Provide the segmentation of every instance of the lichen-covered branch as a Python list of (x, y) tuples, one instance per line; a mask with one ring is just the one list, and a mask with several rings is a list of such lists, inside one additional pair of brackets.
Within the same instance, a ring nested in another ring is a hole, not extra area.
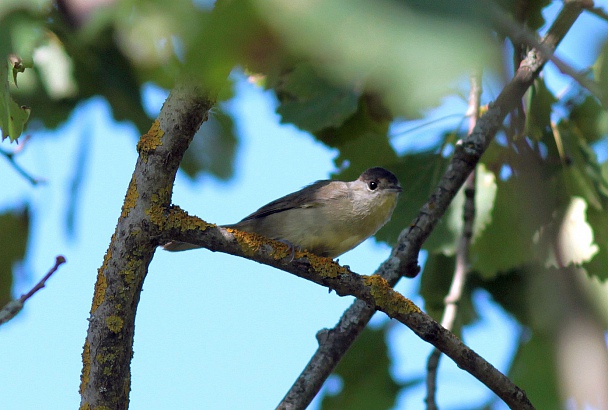
[(182, 157), (192, 138), (207, 115), (214, 102), (208, 93), (195, 87), (182, 85), (172, 91), (162, 108), (158, 118), (147, 133), (141, 137), (137, 147), (139, 155), (116, 228), (98, 274), (83, 354), (83, 366), (80, 389), (81, 399), (81, 409), (103, 408), (120, 410), (128, 408), (130, 385), (130, 363), (132, 357), (135, 315), (144, 279), (157, 244), (157, 239), (162, 229), (158, 220), (170, 204), (174, 179)]
[(379, 310), (406, 325), (424, 340), (432, 344), (454, 360), (463, 369), (469, 372), (493, 391), (511, 407), (521, 409), (529, 409), (533, 408), (523, 391), (489, 363), (465, 345), (454, 335), (423, 312), (412, 302), (393, 289), (387, 281), (378, 275), (367, 276), (357, 274), (327, 258), (320, 257), (310, 253), (297, 251), (293, 255), (291, 248), (286, 244), (268, 239), (258, 235), (215, 226), (190, 215), (175, 206), (169, 212), (164, 228), (166, 233), (159, 244), (173, 239), (197, 245), (213, 251), (219, 251), (242, 257), (280, 269), (328, 288), (341, 296), (353, 295), (374, 309)]

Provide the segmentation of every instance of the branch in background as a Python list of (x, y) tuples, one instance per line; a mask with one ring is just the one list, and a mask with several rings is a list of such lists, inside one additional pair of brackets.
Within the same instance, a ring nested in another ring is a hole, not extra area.
[(45, 181), (32, 176), (23, 168), (15, 161), (15, 155), (20, 152), (23, 148), (25, 144), (29, 139), (28, 137), (25, 137), (25, 140), (20, 144), (17, 147), (13, 152), (9, 152), (0, 149), (0, 155), (4, 156), (9, 162), (13, 168), (18, 173), (26, 179), (33, 185), (38, 185), (36, 184), (40, 183)]
[[(508, 113), (514, 110), (547, 61), (547, 56), (533, 48), (518, 69), (513, 79), (502, 91), (496, 100), (478, 122), (474, 130), (456, 149), (450, 164), (434, 193), (411, 224), (401, 234), (397, 245), (393, 248), (391, 257), (381, 265), (376, 272), (394, 286), (402, 275), (413, 277), (420, 271), (417, 263), (419, 250), (439, 219), (444, 213), (458, 190), (472, 171), (492, 140)], [(374, 313), (374, 309), (358, 299), (344, 313), (337, 326), (327, 332), (331, 337), (322, 342), (308, 364), (279, 405), (278, 409), (303, 409), (308, 406), (343, 356)], [(546, 35), (542, 43), (551, 50), (555, 49), (583, 10), (579, 2), (567, 2)]]
[[(534, 33), (512, 20), (505, 12), (496, 7), (491, 7), (490, 12), (491, 16), (494, 21), (515, 44), (522, 43), (539, 51), (546, 58), (548, 57), (562, 73), (571, 77), (595, 96), (601, 102), (604, 107), (608, 107), (608, 96), (598, 83), (586, 77), (584, 73), (579, 72), (570, 66), (554, 54), (554, 50), (540, 42), (536, 37)], [(585, 2), (583, 6), (591, 11), (593, 4), (592, 2)]]
[[(463, 218), (463, 231), (458, 246), (456, 256), (456, 264), (453, 279), (448, 294), (445, 299), (445, 308), (441, 324), (445, 328), (452, 331), (458, 311), (458, 305), (461, 299), (469, 268), (469, 250), (472, 237), (475, 215), (475, 195), (476, 175), (474, 170), (466, 179), (464, 187), (465, 199)], [(438, 410), (435, 398), (436, 391), (437, 370), (442, 352), (434, 348), (427, 362), (427, 396), (426, 401), (428, 410)], [(470, 79), (471, 89), (470, 89), (468, 114), (470, 114), (469, 133), (472, 133), (479, 117), (480, 98), (482, 91), (480, 74), (473, 74)]]
[(330, 259), (317, 256), (307, 252), (294, 251), (288, 245), (253, 234), (208, 224), (196, 217), (188, 215), (178, 207), (172, 207), (160, 226), (163, 231), (159, 244), (174, 240), (190, 243), (214, 251), (218, 251), (242, 257), (283, 270), (333, 290), (340, 296), (352, 295), (370, 306), (372, 310), (380, 310), (408, 327), (421, 338), (430, 343), (453, 359), (459, 367), (470, 373), (484, 384), (511, 407), (519, 409), (533, 409), (524, 392), (493, 366), (467, 346), (448, 330), (443, 327), (422, 311), (412, 302), (393, 289), (386, 280), (377, 275), (369, 276), (357, 274)]
[(46, 282), (58, 268), (62, 264), (66, 262), (65, 256), (57, 256), (56, 259), (55, 264), (43, 278), (28, 292), (19, 298), (8, 303), (0, 312), (0, 326), (10, 320), (23, 309), (25, 302), (39, 290), (45, 287)]

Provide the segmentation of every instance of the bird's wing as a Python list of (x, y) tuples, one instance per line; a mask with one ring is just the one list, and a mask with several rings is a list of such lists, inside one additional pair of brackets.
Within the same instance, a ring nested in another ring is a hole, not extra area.
[[(277, 213), (296, 208), (307, 208), (319, 206), (327, 199), (327, 195), (323, 195), (325, 187), (331, 182), (336, 181), (325, 180), (321, 180), (313, 183), (296, 192), (287, 195), (269, 203), (243, 219), (241, 222), (265, 217)], [(341, 195), (343, 190), (339, 190), (339, 192), (334, 192), (333, 195)]]

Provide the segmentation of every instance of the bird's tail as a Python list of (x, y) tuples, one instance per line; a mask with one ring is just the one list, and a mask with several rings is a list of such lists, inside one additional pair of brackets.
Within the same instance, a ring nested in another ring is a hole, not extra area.
[(189, 243), (177, 241), (172, 241), (162, 246), (164, 250), (175, 252), (188, 250), (200, 248), (200, 246), (194, 245)]

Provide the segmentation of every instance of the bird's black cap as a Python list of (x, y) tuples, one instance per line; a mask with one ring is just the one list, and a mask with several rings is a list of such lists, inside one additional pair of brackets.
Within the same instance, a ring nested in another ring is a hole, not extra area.
[(377, 181), (382, 180), (386, 181), (388, 186), (396, 187), (400, 187), (400, 184), (396, 176), (391, 172), (381, 167), (374, 167), (366, 170), (360, 175), (359, 179), (363, 181)]

